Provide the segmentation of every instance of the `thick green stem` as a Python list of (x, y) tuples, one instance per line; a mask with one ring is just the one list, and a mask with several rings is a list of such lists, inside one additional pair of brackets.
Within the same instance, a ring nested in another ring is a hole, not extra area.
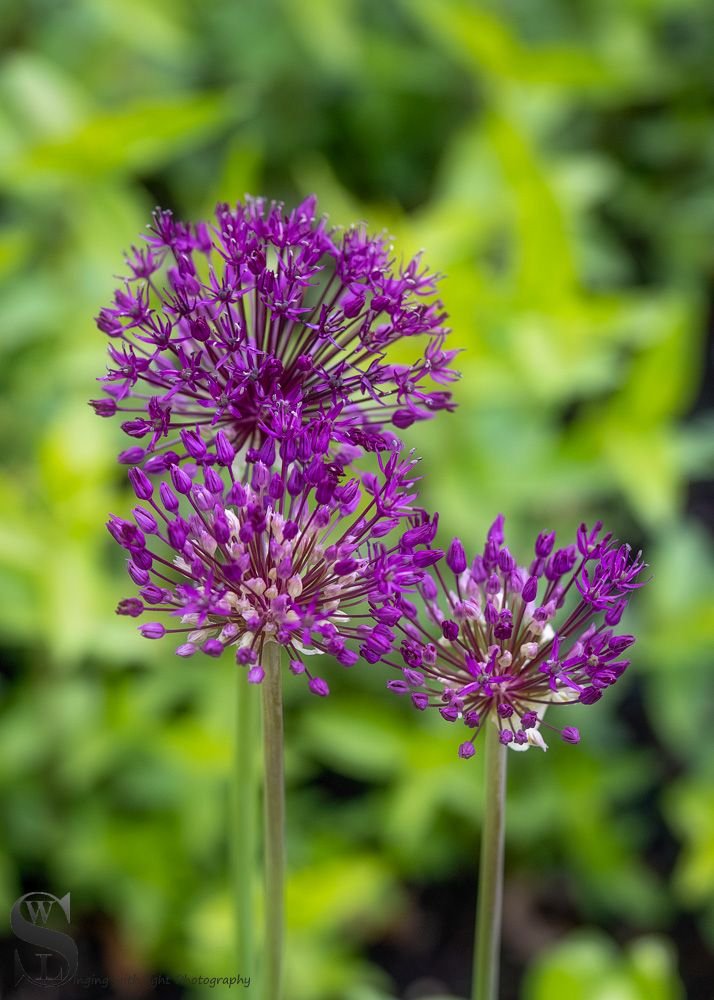
[(473, 1000), (497, 1000), (499, 981), (499, 968), (502, 910), (504, 841), (505, 825), (507, 747), (499, 742), (499, 729), (489, 721), (485, 728), (485, 771), (484, 814), (481, 845), (472, 996)]
[(254, 685), (247, 684), (244, 672), (238, 668), (236, 672), (236, 697), (233, 798), (233, 871), (236, 975), (254, 976), (256, 967), (254, 949), (253, 920), (253, 891), (255, 886), (258, 794), (257, 744), (259, 728), (259, 695)]
[(261, 684), (263, 700), (264, 780), (264, 830), (265, 932), (262, 974), (263, 1000), (282, 1000), (284, 917), (285, 820), (283, 742), (283, 718), (281, 680), (281, 648), (276, 642), (268, 642), (264, 648), (263, 665), (265, 676)]

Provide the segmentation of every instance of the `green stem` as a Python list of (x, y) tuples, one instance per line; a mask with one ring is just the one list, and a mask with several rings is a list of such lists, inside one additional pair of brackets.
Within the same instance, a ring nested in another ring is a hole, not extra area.
[(233, 859), (236, 973), (242, 976), (255, 974), (253, 926), (253, 893), (256, 864), (256, 837), (258, 790), (258, 778), (256, 745), (258, 737), (259, 697), (254, 685), (248, 684), (244, 672), (236, 669), (236, 717), (233, 802)]
[(261, 684), (263, 700), (264, 780), (264, 838), (265, 922), (264, 957), (262, 972), (264, 1000), (282, 1000), (284, 918), (285, 820), (283, 742), (283, 720), (281, 678), (281, 648), (276, 642), (267, 642), (264, 648), (263, 665), (266, 674)]
[(499, 729), (489, 720), (486, 725), (485, 740), (485, 779), (484, 814), (480, 858), (472, 1000), (497, 1000), (499, 981), (499, 969), (503, 884), (507, 747), (499, 742)]

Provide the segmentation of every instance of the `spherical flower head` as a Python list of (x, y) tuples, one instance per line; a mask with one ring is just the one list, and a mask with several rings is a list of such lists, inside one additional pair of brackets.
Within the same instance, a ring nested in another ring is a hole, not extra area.
[[(281, 473), (272, 473), (258, 461), (247, 485), (204, 469), (202, 474), (171, 466), (172, 488), (163, 483), (146, 498), (147, 508), (135, 508), (133, 521), (112, 516), (107, 529), (128, 555), (128, 571), (140, 594), (121, 602), (117, 612), (134, 617), (150, 610), (153, 621), (139, 627), (142, 635), (155, 640), (169, 634), (178, 637), (177, 655), (185, 658), (199, 652), (217, 658), (229, 647), (251, 684), (263, 680), (263, 648), (268, 641), (284, 646), (292, 673), (306, 676), (310, 691), (323, 698), (330, 692), (326, 681), (313, 675), (304, 660), (312, 654), (327, 654), (347, 668), (357, 662), (363, 649), (368, 657), (394, 643), (390, 624), (401, 616), (394, 605), (416, 588), (424, 572), (413, 568), (413, 551), (405, 552), (399, 538), (426, 517), (414, 507), (414, 460), (394, 452), (377, 455), (378, 472), (349, 477), (327, 454), (313, 454), (309, 461), (283, 464)], [(144, 480), (134, 476), (135, 489), (146, 494)], [(153, 528), (149, 534), (138, 525), (150, 518)]]
[[(371, 449), (389, 448), (395, 438), (389, 427), (400, 429), (454, 407), (446, 386), (458, 376), (449, 366), (457, 352), (445, 350), (446, 315), (436, 293), (437, 277), (422, 267), (419, 256), (399, 267), (385, 236), (370, 237), (361, 225), (339, 233), (317, 214), (316, 199), (312, 196), (288, 213), (282, 205), (249, 198), (233, 207), (218, 204), (213, 223), (184, 224), (167, 212), (156, 211), (144, 248), (134, 248), (127, 258), (128, 273), (112, 304), (101, 310), (96, 324), (109, 337), (109, 370), (102, 380), (105, 398), (91, 402), (99, 416), (122, 415), (124, 432), (133, 440), (120, 459), (156, 472), (184, 459), (203, 460), (206, 447), (228, 466), (232, 453), (261, 446), (274, 407), (281, 401), (299, 405), (307, 420), (337, 405), (341, 413), (332, 430), (339, 441)], [(391, 346), (408, 337), (415, 343), (412, 364), (396, 364), (385, 360)]]
[[(402, 617), (394, 626), (401, 639), (399, 664), (388, 651), (381, 658), (391, 667), (400, 670), (400, 681), (391, 680), (387, 686), (396, 694), (409, 694), (417, 710), (435, 707), (447, 722), (462, 722), (473, 732), (459, 747), (460, 758), (473, 756), (476, 738), (485, 724), (498, 726), (500, 743), (520, 752), (532, 746), (548, 749), (542, 731), (555, 728), (543, 718), (549, 705), (594, 704), (630, 665), (622, 654), (634, 643), (634, 636), (614, 633), (631, 592), (644, 584), (640, 577), (645, 566), (640, 554), (612, 540), (599, 523), (590, 531), (582, 525), (575, 544), (554, 550), (555, 533), (541, 533), (535, 543), (535, 559), (528, 568), (519, 566), (505, 543), (503, 518), (499, 515), (489, 531), (484, 550), (469, 565), (458, 540), (452, 542), (442, 563), (435, 564), (418, 585), (421, 607), (404, 597), (401, 601)], [(572, 725), (559, 730), (565, 743), (578, 744), (581, 733)]]

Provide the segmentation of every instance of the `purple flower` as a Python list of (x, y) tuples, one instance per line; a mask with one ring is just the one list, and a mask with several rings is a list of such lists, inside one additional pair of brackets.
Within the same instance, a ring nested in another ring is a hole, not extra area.
[[(145, 499), (157, 528), (147, 535), (134, 521), (146, 523), (149, 510), (136, 507), (133, 522), (112, 516), (108, 530), (129, 555), (128, 568), (141, 596), (121, 602), (118, 613), (135, 616), (150, 608), (152, 617), (166, 615), (166, 624), (155, 621), (140, 627), (141, 634), (156, 639), (168, 633), (178, 636), (178, 656), (187, 657), (198, 651), (214, 658), (231, 646), (238, 664), (248, 669), (248, 681), (259, 684), (263, 677), (261, 663), (264, 644), (274, 640), (286, 649), (292, 673), (306, 675), (311, 692), (323, 697), (330, 692), (326, 682), (312, 674), (303, 661), (306, 654), (326, 653), (348, 668), (359, 660), (359, 650), (374, 663), (393, 644), (395, 636), (389, 624), (401, 616), (396, 604), (415, 590), (425, 571), (413, 567), (413, 553), (399, 544), (404, 532), (427, 522), (425, 514), (414, 509), (414, 461), (395, 452), (377, 455), (379, 473), (350, 478), (328, 453), (313, 452), (307, 460), (282, 464), (281, 473), (270, 474), (264, 463), (255, 462), (251, 483), (225, 485), (210, 467), (203, 471), (202, 481), (173, 466), (169, 472), (181, 499), (165, 484)], [(305, 452), (305, 440), (314, 441), (314, 425), (308, 424), (297, 437), (298, 452)], [(135, 491), (146, 495), (144, 480), (133, 477)], [(385, 537), (394, 531), (395, 541), (390, 544)]]
[[(455, 406), (444, 387), (458, 376), (449, 366), (457, 352), (444, 350), (446, 314), (435, 293), (437, 277), (422, 267), (419, 257), (397, 267), (386, 236), (369, 237), (361, 225), (340, 233), (316, 215), (316, 198), (310, 197), (289, 214), (278, 204), (255, 198), (235, 206), (218, 205), (214, 223), (183, 224), (167, 212), (156, 211), (145, 249), (133, 250), (127, 259), (129, 273), (111, 305), (101, 310), (96, 324), (109, 338), (110, 367), (102, 381), (106, 398), (91, 402), (99, 416), (124, 415), (123, 429), (130, 438), (143, 442), (122, 453), (122, 460), (134, 464), (145, 460), (148, 471), (161, 471), (182, 458), (202, 462), (209, 448), (225, 466), (244, 448), (260, 449), (280, 403), (299, 408), (306, 420), (336, 408), (339, 414), (332, 429), (337, 440), (373, 450), (390, 447), (395, 435), (382, 430), (390, 424), (399, 429)], [(386, 361), (389, 347), (407, 337), (421, 345), (411, 365)]]
[[(579, 529), (577, 544), (553, 552), (554, 533), (541, 533), (535, 544), (536, 559), (528, 569), (519, 567), (504, 544), (503, 519), (500, 515), (490, 530), (484, 550), (469, 567), (457, 539), (452, 542), (442, 565), (436, 566), (416, 585), (423, 602), (423, 612), (404, 597), (395, 603), (404, 612), (400, 621), (391, 621), (396, 643), (401, 635), (401, 664), (391, 659), (388, 652), (377, 657), (399, 671), (417, 709), (434, 706), (448, 722), (461, 718), (473, 734), (458, 748), (461, 758), (473, 755), (474, 740), (487, 718), (498, 727), (500, 743), (520, 751), (532, 746), (548, 749), (540, 728), (554, 729), (542, 719), (547, 706), (557, 704), (593, 704), (622, 674), (630, 663), (621, 656), (634, 642), (634, 636), (614, 633), (631, 591), (643, 585), (640, 575), (645, 566), (641, 555), (601, 534), (601, 523), (588, 533), (584, 525)], [(579, 743), (579, 729), (569, 725), (560, 731), (565, 743)]]

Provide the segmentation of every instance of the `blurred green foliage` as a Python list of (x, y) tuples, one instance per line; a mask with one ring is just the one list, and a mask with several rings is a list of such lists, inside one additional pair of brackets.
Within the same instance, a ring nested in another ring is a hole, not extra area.
[[(185, 0), (5, 0), (0, 28), (0, 279), (1, 423), (0, 625), (5, 653), (0, 730), (0, 905), (5, 913), (23, 885), (72, 892), (73, 914), (103, 914), (104, 961), (111, 967), (222, 974), (230, 969), (231, 918), (226, 879), (228, 794), (232, 725), (230, 664), (178, 662), (162, 644), (147, 644), (111, 612), (128, 585), (102, 528), (107, 513), (128, 507), (116, 428), (95, 418), (85, 404), (104, 365), (104, 342), (91, 323), (156, 202), (194, 219), (248, 191), (293, 200), (315, 190), (334, 224), (362, 219), (393, 234), (398, 255), (425, 248), (427, 262), (440, 271), (464, 378), (456, 389), (460, 410), (408, 435), (423, 457), (424, 499), (473, 549), (499, 509), (518, 552), (545, 526), (569, 533), (580, 520), (602, 516), (623, 536), (646, 546), (655, 581), (636, 599), (628, 624), (642, 637), (629, 678), (594, 711), (572, 716), (586, 736), (581, 747), (520, 756), (512, 765), (508, 869), (534, 903), (531, 922), (549, 924), (537, 903), (557, 888), (576, 936), (524, 944), (507, 900), (505, 946), (517, 963), (533, 963), (523, 986), (525, 1000), (681, 997), (669, 935), (686, 921), (714, 946), (714, 759), (710, 668), (714, 629), (710, 518), (714, 422), (704, 403), (707, 322), (711, 322), (714, 209), (714, 18), (708, 0), (508, 0), (502, 3), (461, 0), (250, 0), (194, 5)], [(480, 817), (480, 766), (456, 760), (454, 732), (387, 697), (378, 670), (330, 673), (334, 696), (318, 705), (297, 683), (288, 687), (290, 814), (290, 993), (292, 1000), (379, 1000), (395, 989), (377, 954), (458, 993), (468, 970), (469, 927), (437, 971), (421, 964), (442, 947), (441, 911), (424, 914), (420, 893), (442, 883), (468, 900)], [(680, 955), (680, 969), (697, 998), (697, 974)], [(622, 953), (597, 928), (631, 942)]]
[(656, 938), (642, 938), (633, 944), (622, 957), (608, 940), (599, 935), (580, 933), (553, 949), (551, 953), (537, 962), (527, 977), (524, 994), (525, 1000), (642, 1000), (681, 1000), (682, 994), (675, 972), (672, 952), (663, 941)]

